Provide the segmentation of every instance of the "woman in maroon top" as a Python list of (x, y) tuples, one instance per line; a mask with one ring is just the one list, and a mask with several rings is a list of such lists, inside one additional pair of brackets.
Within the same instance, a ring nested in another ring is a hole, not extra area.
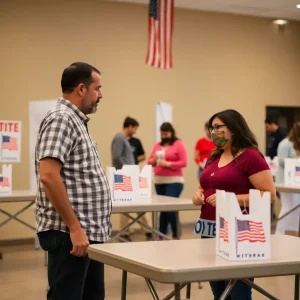
[[(201, 176), (200, 181), (200, 186), (193, 196), (193, 204), (201, 206), (200, 222), (215, 222), (216, 216), (216, 191), (217, 189), (235, 193), (242, 210), (245, 211), (249, 205), (249, 189), (255, 189), (259, 190), (263, 193), (268, 190), (271, 194), (271, 201), (274, 202), (276, 195), (275, 187), (269, 167), (263, 156), (259, 151), (257, 142), (255, 137), (249, 128), (245, 120), (241, 114), (234, 110), (225, 110), (212, 116), (209, 121), (209, 126), (212, 139), (217, 148), (211, 155)], [(242, 281), (238, 281), (229, 294), (231, 300), (252, 300), (251, 287), (247, 285)], [(227, 281), (216, 281), (210, 283), (214, 295), (214, 299), (219, 299), (227, 285)], [(201, 233), (202, 238), (214, 237), (215, 230), (207, 232)], [(211, 226), (205, 226), (206, 229)]]

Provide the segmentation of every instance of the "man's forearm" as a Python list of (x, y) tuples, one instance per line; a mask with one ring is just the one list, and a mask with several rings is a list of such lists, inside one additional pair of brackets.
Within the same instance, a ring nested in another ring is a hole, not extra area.
[(70, 203), (65, 187), (61, 177), (56, 178), (55, 179), (53, 175), (43, 179), (42, 183), (47, 197), (55, 209), (58, 214), (62, 219), (66, 225), (70, 230), (70, 231), (79, 229), (81, 228), (79, 220), (78, 220)]

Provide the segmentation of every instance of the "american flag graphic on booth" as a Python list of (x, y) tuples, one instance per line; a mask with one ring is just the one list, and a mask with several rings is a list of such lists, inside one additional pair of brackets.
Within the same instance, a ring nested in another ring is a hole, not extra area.
[(255, 242), (262, 242), (262, 243), (266, 242), (266, 239), (263, 228), (263, 223), (261, 222), (256, 222), (249, 220), (238, 220), (237, 218), (237, 241), (240, 242), (248, 241), (252, 243)]
[(17, 139), (17, 138), (6, 135), (3, 135), (2, 138), (2, 150), (6, 149), (11, 151), (15, 151), (18, 150)]
[(220, 238), (224, 240), (224, 242), (229, 242), (228, 229), (228, 223), (223, 217), (219, 217), (220, 223)]
[(0, 187), (8, 187), (10, 186), (8, 177), (2, 176), (0, 176)]
[(146, 60), (146, 64), (150, 65), (157, 68), (166, 69), (172, 68), (172, 40), (173, 30), (174, 8), (174, 0), (150, 0), (149, 7), (148, 30), (148, 48)]
[(300, 177), (300, 166), (295, 166), (295, 177)]
[(132, 177), (123, 175), (115, 174), (114, 177), (114, 190), (128, 191), (129, 192), (133, 191), (132, 186), (131, 178)]
[(144, 177), (140, 176), (139, 179), (139, 187), (142, 188), (148, 188), (148, 181), (147, 177)]

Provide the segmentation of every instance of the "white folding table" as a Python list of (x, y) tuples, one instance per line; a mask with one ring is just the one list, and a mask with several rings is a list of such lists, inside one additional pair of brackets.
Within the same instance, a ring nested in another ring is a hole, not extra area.
[[(112, 214), (123, 214), (132, 221), (124, 228), (119, 231), (110, 241), (112, 241), (118, 238), (122, 239), (120, 236), (131, 226), (136, 223), (137, 223), (154, 233), (152, 238), (154, 238), (158, 235), (168, 239), (168, 237), (158, 231), (157, 226), (157, 216), (158, 212), (171, 211), (180, 212), (178, 211), (193, 210), (199, 210), (199, 208), (194, 206), (190, 199), (176, 198), (156, 195), (152, 195), (151, 199), (138, 198), (135, 202), (117, 203), (113, 203), (112, 210)], [(24, 203), (28, 202), (23, 208), (12, 214), (0, 207), (0, 212), (8, 217), (0, 223), (0, 227), (4, 226), (7, 223), (12, 220), (15, 220), (35, 231), (35, 227), (22, 220), (18, 217), (21, 213), (30, 208), (35, 203), (36, 191), (26, 190), (19, 190), (11, 192), (13, 193), (10, 195), (0, 197), (0, 205), (3, 203)], [(148, 212), (152, 212), (152, 228), (139, 221), (140, 217)], [(135, 218), (131, 217), (128, 213), (139, 213), (139, 216)], [(177, 219), (179, 221), (178, 216)]]
[[(174, 285), (174, 292), (163, 298), (164, 300), (171, 299), (175, 294), (175, 300), (181, 299), (180, 292), (184, 286), (188, 286), (186, 298), (190, 299), (190, 282), (225, 280), (231, 280), (220, 299), (225, 300), (237, 280), (241, 280), (270, 299), (278, 299), (247, 279), (253, 277), (264, 277), (294, 275), (299, 275), (300, 271), (300, 239), (296, 237), (286, 236), (271, 236), (271, 257), (269, 260), (253, 261), (245, 261), (233, 262), (216, 255), (216, 248), (215, 239), (197, 239), (187, 240), (165, 241), (136, 242), (130, 243), (113, 243), (98, 245), (91, 245), (88, 249), (88, 255), (92, 259), (117, 268), (123, 270), (121, 300), (126, 300), (127, 272), (128, 272), (144, 277), (154, 299), (160, 299), (153, 285), (151, 280)], [(299, 300), (299, 276), (295, 276), (295, 283), (294, 300)]]
[[(112, 210), (112, 214), (118, 213), (124, 215), (132, 221), (128, 225), (123, 228), (114, 236), (112, 238), (110, 242), (118, 238), (122, 240), (121, 235), (131, 226), (136, 223), (137, 223), (144, 227), (153, 233), (153, 240), (157, 235), (169, 240), (167, 236), (158, 231), (157, 224), (158, 224), (157, 219), (158, 212), (175, 211), (177, 214), (177, 231), (179, 228), (179, 219), (178, 215), (179, 211), (196, 210), (201, 211), (199, 207), (194, 206), (191, 199), (178, 198), (156, 195), (152, 195), (151, 199), (140, 198), (134, 202), (117, 203), (113, 203)], [(152, 212), (152, 228), (143, 223), (139, 220), (142, 216), (148, 212)], [(139, 213), (138, 217), (134, 218), (129, 215), (129, 213)]]

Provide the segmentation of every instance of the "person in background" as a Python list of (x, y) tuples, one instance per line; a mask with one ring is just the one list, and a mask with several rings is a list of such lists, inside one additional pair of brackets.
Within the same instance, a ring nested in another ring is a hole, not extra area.
[[(193, 201), (194, 205), (201, 206), (201, 211), (200, 218), (203, 223), (215, 222), (216, 218), (216, 190), (224, 190), (227, 192), (235, 193), (241, 209), (244, 213), (248, 210), (249, 202), (249, 189), (255, 189), (260, 190), (262, 194), (266, 191), (271, 192), (271, 202), (275, 201), (276, 193), (274, 184), (270, 169), (259, 149), (255, 136), (251, 131), (242, 115), (234, 110), (227, 110), (214, 114), (209, 121), (209, 126), (213, 142), (217, 148), (212, 153), (208, 160), (200, 179), (200, 185), (193, 197)], [(237, 281), (229, 295), (229, 299), (242, 300), (248, 300), (252, 299), (252, 294), (251, 287), (241, 281)], [(228, 284), (228, 281), (215, 281), (210, 283), (215, 300), (219, 299)], [(201, 238), (214, 238), (215, 231), (207, 231), (202, 234)], [(250, 278), (251, 282), (255, 279)]]
[[(284, 176), (285, 158), (295, 158), (300, 157), (300, 122), (296, 122), (293, 126), (289, 133), (288, 137), (279, 143), (278, 152), (278, 158), (279, 164), (277, 170), (276, 179), (276, 183), (283, 184), (284, 182)], [(285, 234), (286, 230), (294, 231), (298, 232), (299, 228), (299, 217), (300, 207), (282, 219), (277, 222), (275, 234)], [(280, 195), (281, 205), (281, 209), (278, 218), (279, 218), (300, 204), (300, 195), (296, 193), (287, 193), (281, 192)]]
[[(275, 118), (268, 116), (265, 121), (265, 124), (266, 130), (270, 135), (267, 146), (267, 156), (268, 156), (272, 159), (278, 155), (278, 146), (281, 141), (286, 137), (286, 133), (285, 130), (279, 127)], [(276, 216), (274, 212), (274, 206), (272, 203), (271, 210), (271, 218), (276, 220)], [(281, 194), (277, 192), (276, 193), (276, 194), (279, 199), (281, 198)]]
[[(135, 161), (132, 149), (129, 140), (136, 132), (138, 128), (139, 124), (136, 120), (130, 117), (126, 117), (123, 123), (123, 127), (121, 131), (114, 136), (111, 146), (112, 164), (116, 169), (122, 169), (123, 165), (134, 165)], [(128, 225), (128, 218), (121, 214), (120, 219), (120, 227), (123, 228)], [(127, 241), (131, 241), (129, 231), (128, 229), (121, 237)]]
[(89, 114), (95, 113), (102, 97), (101, 88), (100, 72), (94, 67), (84, 62), (76, 62), (67, 67), (63, 72), (61, 80), (62, 96), (58, 101), (55, 107), (48, 112), (41, 123), (38, 134), (35, 155), (35, 166), (37, 182), (36, 213), (36, 220), (37, 232), (40, 244), (43, 250), (48, 252), (48, 278), (49, 288), (47, 294), (47, 300), (64, 300), (68, 299), (77, 300), (87, 299), (92, 300), (105, 300), (104, 277), (104, 264), (93, 260), (86, 255), (89, 244), (100, 244), (108, 241), (111, 233), (111, 224), (110, 220), (112, 200), (109, 185), (100, 161), (97, 148), (88, 131)]
[(285, 130), (279, 127), (276, 120), (272, 117), (268, 116), (265, 121), (265, 126), (266, 130), (270, 135), (270, 139), (267, 146), (267, 156), (269, 156), (272, 160), (276, 155), (277, 157), (277, 151), (279, 143), (285, 138), (287, 134), (286, 134)]
[[(160, 126), (161, 141), (155, 144), (149, 157), (148, 164), (154, 165), (154, 180), (156, 192), (159, 195), (169, 196), (179, 198), (184, 186), (183, 168), (187, 167), (187, 153), (186, 148), (182, 141), (176, 136), (176, 132), (171, 123), (165, 122)], [(179, 220), (177, 220), (178, 214), (175, 212), (160, 212), (160, 220), (159, 231), (166, 235), (169, 222), (172, 230), (172, 235), (173, 239), (179, 239), (179, 234), (177, 224), (179, 224)]]
[(112, 161), (112, 165), (117, 169), (121, 169), (125, 165), (134, 165), (135, 161), (132, 150), (129, 140), (136, 132), (138, 128), (139, 124), (136, 120), (130, 117), (126, 117), (124, 121), (122, 130), (115, 135), (112, 141), (111, 147)]
[(206, 163), (211, 153), (215, 148), (215, 146), (212, 140), (211, 141), (211, 137), (208, 126), (208, 122), (206, 122), (204, 127), (206, 135), (198, 140), (195, 146), (195, 150), (194, 159), (198, 167), (198, 180), (200, 180), (200, 177), (202, 173)]
[(134, 158), (135, 164), (138, 165), (142, 162), (146, 160), (145, 152), (142, 144), (140, 140), (141, 139), (136, 138), (132, 136), (132, 137), (129, 138), (129, 142), (131, 146), (132, 151)]
[[(129, 140), (133, 154), (136, 166), (138, 164), (146, 160), (146, 157), (144, 149), (140, 139), (133, 137), (132, 136)], [(141, 222), (150, 227), (150, 225), (145, 214), (140, 218), (140, 220)], [(145, 235), (147, 238), (151, 238), (152, 236), (151, 232), (146, 231), (145, 228), (141, 226), (141, 230)], [(139, 213), (138, 216), (140, 215)]]

